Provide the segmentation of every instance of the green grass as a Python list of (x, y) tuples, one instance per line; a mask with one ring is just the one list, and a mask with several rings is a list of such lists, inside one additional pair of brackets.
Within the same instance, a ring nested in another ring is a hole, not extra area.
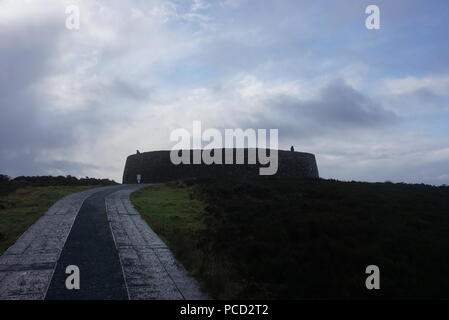
[(19, 189), (5, 196), (0, 196), (0, 255), (9, 247), (33, 224), (46, 212), (49, 207), (66, 195), (92, 188), (88, 186), (56, 186), (52, 187), (27, 187)]
[(197, 276), (202, 272), (197, 261), (203, 261), (203, 255), (202, 251), (197, 249), (197, 234), (205, 228), (202, 216), (204, 209), (203, 203), (190, 197), (193, 189), (182, 184), (171, 183), (154, 185), (138, 190), (131, 195), (131, 201), (136, 208), (141, 214), (143, 218), (161, 238), (172, 250), (177, 257), (188, 269), (192, 275)]
[[(363, 299), (392, 298), (399, 299), (426, 298), (449, 299), (449, 287), (449, 188), (406, 184), (343, 182), (328, 180), (304, 181), (206, 181), (191, 183), (187, 186), (179, 183), (159, 185), (143, 189), (133, 194), (132, 199), (138, 209), (157, 233), (161, 235), (188, 270), (194, 275), (213, 298), (222, 299), (306, 299), (359, 298)], [(381, 272), (381, 291), (368, 291), (365, 287), (365, 267), (371, 264), (379, 265)]]

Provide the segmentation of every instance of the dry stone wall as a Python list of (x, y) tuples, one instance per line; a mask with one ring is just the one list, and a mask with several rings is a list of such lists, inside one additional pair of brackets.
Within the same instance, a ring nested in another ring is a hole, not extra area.
[[(260, 176), (259, 173), (260, 164), (247, 164), (248, 149), (245, 149), (245, 159), (244, 164), (213, 164), (209, 165), (205, 164), (184, 164), (174, 165), (170, 159), (170, 151), (158, 151), (139, 153), (128, 156), (125, 166), (123, 177), (123, 183), (128, 184), (132, 184), (136, 183), (136, 178), (139, 173), (141, 176), (141, 183), (149, 183), (162, 182), (181, 179), (202, 178), (235, 179), (260, 178), (299, 179), (315, 179), (319, 177), (315, 156), (310, 153), (278, 150), (278, 170), (276, 174), (272, 176)], [(226, 149), (222, 149), (223, 160)], [(191, 155), (190, 159), (194, 159), (190, 150)], [(234, 148), (234, 160), (236, 151)]]

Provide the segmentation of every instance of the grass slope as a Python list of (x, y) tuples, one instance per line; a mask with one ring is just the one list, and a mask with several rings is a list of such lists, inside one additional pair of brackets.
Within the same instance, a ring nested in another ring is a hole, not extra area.
[(58, 200), (66, 195), (92, 188), (92, 186), (50, 186), (46, 187), (27, 187), (19, 189), (5, 196), (0, 196), (0, 254), (13, 244), (32, 224), (36, 222), (41, 215)]
[(203, 254), (201, 250), (197, 250), (197, 233), (206, 228), (203, 219), (204, 206), (202, 202), (192, 198), (193, 187), (187, 187), (182, 184), (170, 183), (154, 185), (139, 190), (131, 194), (131, 200), (136, 209), (140, 212), (143, 218), (151, 227), (172, 250), (177, 258), (183, 262), (183, 263), (194, 276), (199, 277), (203, 270), (200, 271), (198, 261), (203, 261)]
[[(406, 184), (343, 182), (327, 180), (310, 181), (218, 182), (205, 181), (186, 186), (180, 183), (151, 186), (132, 194), (132, 200), (149, 224), (165, 239), (176, 255), (214, 298), (312, 299), (346, 298), (449, 298), (449, 255), (449, 188)], [(372, 264), (379, 265), (381, 273), (381, 290), (370, 291), (365, 288), (365, 268)]]

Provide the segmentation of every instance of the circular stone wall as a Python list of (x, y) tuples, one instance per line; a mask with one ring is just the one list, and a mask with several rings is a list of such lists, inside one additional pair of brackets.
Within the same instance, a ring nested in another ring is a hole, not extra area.
[[(266, 176), (259, 175), (260, 164), (247, 164), (247, 157), (248, 149), (244, 149), (245, 155), (245, 164), (216, 164), (209, 165), (205, 164), (186, 164), (174, 165), (170, 159), (170, 151), (157, 151), (134, 154), (129, 156), (126, 161), (123, 177), (123, 184), (132, 184), (136, 183), (136, 178), (139, 173), (141, 176), (141, 183), (149, 183), (162, 182), (181, 179), (202, 178), (236, 179), (257, 178), (304, 179), (314, 179), (319, 178), (318, 170), (314, 154), (309, 153), (278, 150), (278, 169), (276, 175)], [(225, 153), (225, 149), (222, 149), (223, 160)], [(236, 151), (234, 148), (234, 163)], [(191, 155), (190, 159), (193, 159), (191, 150)]]

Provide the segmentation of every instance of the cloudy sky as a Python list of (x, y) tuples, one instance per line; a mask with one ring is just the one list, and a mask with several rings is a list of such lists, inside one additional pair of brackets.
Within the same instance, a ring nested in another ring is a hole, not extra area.
[[(288, 149), (293, 144), (297, 150), (315, 152), (322, 177), (348, 180), (420, 182), (449, 185), (449, 2), (445, 0), (416, 1), (412, 0), (290, 0), (277, 1), (243, 0), (84, 0), (0, 0), (0, 172), (11, 176), (56, 174), (113, 178), (120, 182), (126, 156), (136, 152), (171, 148), (170, 133), (175, 128), (191, 128), (193, 120), (201, 120), (205, 128), (279, 128), (280, 148)], [(367, 30), (365, 8), (372, 3), (380, 7), (381, 30)], [(76, 4), (80, 9), (80, 30), (66, 29), (66, 6)]]

